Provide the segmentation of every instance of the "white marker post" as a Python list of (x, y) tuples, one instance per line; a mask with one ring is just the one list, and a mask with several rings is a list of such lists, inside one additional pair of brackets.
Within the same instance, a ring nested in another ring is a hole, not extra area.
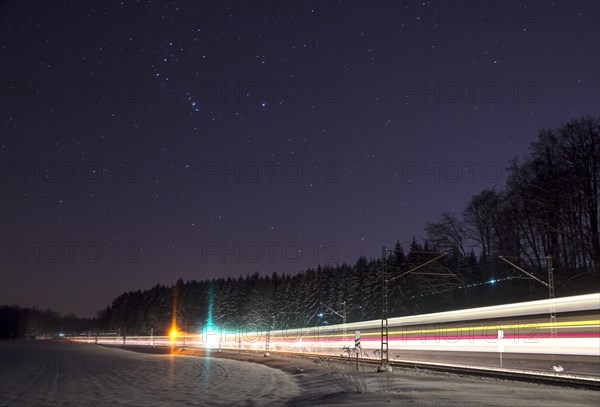
[(359, 355), (361, 352), (361, 346), (360, 335), (360, 331), (355, 331), (355, 343), (356, 363), (356, 367), (358, 371), (359, 369)]
[(498, 349), (500, 356), (500, 367), (503, 367), (502, 354), (504, 351), (504, 346), (501, 342), (502, 338), (503, 338), (504, 334), (503, 330), (498, 330)]

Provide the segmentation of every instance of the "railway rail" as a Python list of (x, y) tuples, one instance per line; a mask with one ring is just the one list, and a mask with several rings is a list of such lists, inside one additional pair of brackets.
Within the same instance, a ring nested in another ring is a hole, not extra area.
[[(400, 366), (517, 380), (525, 380), (598, 389), (600, 384), (600, 293), (461, 310), (389, 319), (389, 362), (391, 366)], [(268, 355), (273, 353), (321, 358), (352, 358), (355, 350), (360, 353), (362, 363), (380, 363), (378, 352), (381, 341), (380, 320), (353, 323), (282, 330), (268, 329), (262, 332), (220, 328), (212, 326), (201, 328), (194, 332), (173, 332), (168, 336), (121, 336), (114, 334), (101, 334), (68, 338), (74, 341), (123, 346), (165, 346), (175, 348), (195, 348), (205, 350), (245, 351)], [(354, 348), (356, 336), (360, 336), (360, 348)]]

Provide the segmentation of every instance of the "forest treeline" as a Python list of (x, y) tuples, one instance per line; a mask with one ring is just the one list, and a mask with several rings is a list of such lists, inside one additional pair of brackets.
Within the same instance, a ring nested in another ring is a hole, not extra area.
[[(414, 239), (406, 250), (398, 243), (392, 245), (386, 261), (390, 278), (406, 274), (389, 282), (389, 316), (398, 316), (547, 298), (549, 289), (498, 257), (500, 256), (547, 282), (549, 266), (553, 268), (556, 296), (598, 292), (600, 283), (600, 244), (598, 207), (600, 170), (600, 117), (581, 117), (558, 127), (541, 130), (526, 158), (514, 158), (508, 169), (508, 179), (503, 189), (485, 189), (471, 198), (462, 213), (443, 212), (436, 221), (425, 225), (426, 237), (421, 241)], [(127, 292), (116, 298), (93, 322), (94, 329), (124, 335), (145, 334), (167, 334), (174, 321), (180, 330), (195, 332), (210, 324), (223, 329), (279, 329), (341, 323), (344, 309), (348, 322), (380, 318), (381, 312), (381, 280), (382, 258), (368, 259), (361, 255), (355, 263), (320, 267), (295, 274), (250, 275), (245, 277), (184, 282), (179, 279), (173, 286), (157, 285), (149, 289)], [(440, 252), (446, 255), (430, 263)]]
[(8, 306), (4, 305), (0, 307), (0, 339), (43, 338), (56, 338), (62, 335), (73, 334), (83, 332), (96, 332), (100, 326), (98, 318), (79, 318), (73, 314), (69, 314), (62, 316), (57, 312), (52, 310), (40, 310), (35, 307), (31, 308), (23, 308), (16, 305)]

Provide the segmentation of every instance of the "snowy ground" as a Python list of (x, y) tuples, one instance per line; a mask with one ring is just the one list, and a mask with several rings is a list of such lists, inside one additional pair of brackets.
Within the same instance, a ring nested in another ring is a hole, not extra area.
[(294, 378), (279, 370), (259, 365), (224, 359), (210, 359), (187, 356), (150, 355), (86, 344), (62, 343), (0, 342), (0, 405), (55, 406), (111, 406), (115, 405), (146, 406), (236, 405), (281, 405), (301, 392)]
[[(255, 355), (213, 352), (211, 359), (198, 356), (198, 350), (186, 350), (176, 355), (153, 355), (88, 344), (16, 342), (0, 342), (0, 405), (62, 405), (69, 406), (142, 405), (154, 406), (201, 405), (287, 405), (310, 406), (316, 405), (430, 407), (497, 407), (596, 406), (600, 405), (600, 392), (596, 391), (571, 389), (517, 382), (482, 379), (446, 374), (433, 374), (420, 371), (396, 369), (391, 375), (374, 372), (371, 366), (364, 366), (352, 379), (348, 364), (332, 366), (325, 362), (316, 363), (307, 359), (276, 356), (268, 358)], [(367, 392), (358, 394), (348, 391), (357, 385)]]

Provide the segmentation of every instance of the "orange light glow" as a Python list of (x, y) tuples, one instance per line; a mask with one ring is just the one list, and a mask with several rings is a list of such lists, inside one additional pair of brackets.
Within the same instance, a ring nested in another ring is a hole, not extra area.
[(172, 329), (170, 333), (171, 338), (175, 339), (174, 338), (177, 336), (177, 332), (176, 329)]

